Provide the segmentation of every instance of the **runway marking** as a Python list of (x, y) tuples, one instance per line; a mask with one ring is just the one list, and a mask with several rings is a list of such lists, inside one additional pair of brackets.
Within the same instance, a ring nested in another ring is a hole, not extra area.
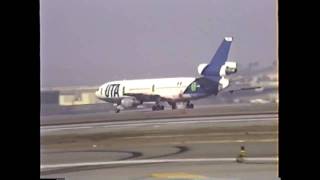
[(166, 144), (170, 144), (172, 145), (191, 144), (211, 144), (228, 143), (246, 143), (244, 142), (250, 143), (255, 142), (257, 143), (262, 142), (260, 143), (267, 142), (278, 142), (278, 139), (265, 139), (255, 140), (245, 139), (247, 140), (242, 139), (240, 140), (200, 140), (190, 141), (174, 142), (170, 142)]
[[(139, 122), (159, 122), (163, 121), (167, 122), (174, 121), (180, 121), (199, 120), (212, 120), (217, 119), (221, 120), (226, 119), (237, 119), (256, 118), (264, 118), (269, 117), (269, 118), (273, 117), (276, 118), (279, 116), (276, 114), (263, 114), (261, 115), (249, 115), (233, 116), (209, 117), (199, 117), (181, 118), (168, 118), (160, 119), (142, 120), (137, 120), (119, 121), (106, 122), (90, 123), (86, 123), (86, 125), (90, 125), (89, 124), (93, 126), (95, 125), (110, 124), (125, 124)], [(42, 126), (45, 127), (52, 127), (71, 126), (79, 126), (84, 124), (70, 124), (68, 125), (54, 125)]]
[[(178, 124), (186, 124), (203, 123), (219, 123), (236, 122), (245, 122), (262, 121), (275, 121), (274, 119), (268, 118), (263, 118), (259, 119), (254, 119), (236, 120), (213, 120), (215, 121), (209, 120), (199, 120), (181, 121), (165, 122), (161, 122), (153, 123), (151, 124), (153, 125), (161, 125)], [(140, 126), (148, 125), (152, 123), (133, 123), (132, 124), (122, 125), (115, 125), (101, 126), (105, 128), (118, 127), (123, 127)]]
[(55, 128), (51, 129), (47, 129), (46, 131), (55, 131), (70, 130), (83, 129), (87, 129), (94, 128), (90, 126), (86, 126), (84, 127), (67, 127), (59, 128), (53, 129)]
[[(59, 164), (41, 165), (40, 168), (42, 169), (63, 168), (73, 167), (88, 166), (109, 165), (131, 164), (139, 164), (160, 163), (175, 163), (196, 162), (236, 162), (236, 158), (186, 158), (184, 159), (156, 159), (136, 160), (132, 160), (114, 161), (96, 162), (92, 162), (72, 163)], [(244, 162), (278, 162), (278, 157), (257, 157), (255, 158), (244, 158)]]
[(122, 137), (118, 139), (145, 139), (162, 138), (166, 138), (183, 137), (195, 137), (212, 136), (210, 135), (218, 136), (222, 136), (239, 135), (259, 135), (270, 134), (274, 134), (274, 135), (278, 134), (278, 132), (272, 131), (262, 131), (258, 132), (247, 132), (249, 133), (244, 132), (228, 133), (209, 133), (191, 134), (182, 134), (164, 135), (146, 135), (136, 136)]
[(240, 117), (236, 117), (232, 116), (228, 118), (224, 117), (219, 118), (219, 119), (211, 117), (199, 118), (192, 118), (176, 119), (154, 120), (133, 121), (119, 122), (115, 122), (93, 123), (84, 124), (78, 125), (80, 124), (74, 125), (69, 125), (49, 126), (41, 127), (41, 131), (45, 131), (48, 132), (53, 131), (72, 130), (81, 129), (98, 128), (102, 128), (129, 127), (142, 126), (151, 125), (154, 127), (158, 127), (159, 125), (182, 124), (208, 123), (221, 123), (244, 122), (267, 121), (277, 121), (278, 116), (265, 116), (265, 115), (261, 117), (257, 116), (253, 117), (247, 116), (246, 118), (242, 116)]
[(191, 179), (191, 180), (194, 179), (204, 179), (208, 177), (204, 176), (193, 174), (181, 172), (177, 172), (173, 173), (169, 172), (171, 173), (155, 173), (151, 174), (151, 177), (162, 179)]
[(110, 122), (96, 123), (90, 125), (97, 125), (105, 123), (114, 123), (119, 124), (138, 123), (142, 123), (161, 122), (168, 122), (185, 121), (204, 120), (222, 120), (229, 119), (227, 120), (238, 119), (243, 119), (262, 118), (269, 118), (273, 117), (276, 118), (279, 116), (276, 114), (264, 114), (260, 115), (250, 115), (232, 116), (228, 116), (210, 117), (198, 117), (180, 118), (168, 118), (160, 119), (142, 120), (138, 120), (120, 121), (116, 122), (114, 121)]

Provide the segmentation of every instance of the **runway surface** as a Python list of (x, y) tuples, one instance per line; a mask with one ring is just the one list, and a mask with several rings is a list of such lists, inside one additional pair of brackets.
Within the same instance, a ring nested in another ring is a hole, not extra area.
[[(226, 116), (169, 118), (124, 120), (118, 121), (86, 122), (45, 126), (41, 126), (41, 177), (65, 177), (67, 179), (169, 179), (173, 176), (182, 179), (198, 176), (204, 179), (277, 179), (278, 149), (278, 113), (261, 113), (252, 115), (238, 115)], [(245, 147), (245, 157), (243, 163), (237, 163), (236, 159), (240, 152), (241, 145)]]
[(163, 111), (152, 111), (151, 108), (145, 109), (125, 110), (118, 114), (114, 113), (114, 111), (94, 113), (90, 113), (76, 114), (67, 115), (63, 114), (59, 115), (41, 116), (40, 121), (41, 125), (53, 125), (86, 123), (91, 122), (120, 121), (124, 120), (125, 121), (132, 120), (151, 119), (174, 118), (201, 117), (223, 116), (236, 115), (247, 115), (251, 114), (272, 113), (277, 113), (277, 109), (278, 105), (274, 103), (262, 104), (254, 104), (242, 103), (240, 104), (233, 104), (211, 105), (202, 105), (198, 106), (194, 109), (178, 109), (176, 110), (166, 109)]

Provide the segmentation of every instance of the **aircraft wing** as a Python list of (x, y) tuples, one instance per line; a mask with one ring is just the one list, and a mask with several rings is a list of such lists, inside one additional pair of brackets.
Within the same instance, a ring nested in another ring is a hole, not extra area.
[(139, 100), (148, 101), (155, 101), (161, 99), (159, 100), (165, 99), (160, 97), (162, 96), (157, 95), (153, 95), (141, 93), (126, 93), (123, 95), (134, 97)]
[(236, 89), (228, 90), (227, 92), (231, 93), (231, 94), (238, 91), (242, 91), (253, 90), (260, 89), (263, 87), (257, 86), (253, 87), (247, 87)]

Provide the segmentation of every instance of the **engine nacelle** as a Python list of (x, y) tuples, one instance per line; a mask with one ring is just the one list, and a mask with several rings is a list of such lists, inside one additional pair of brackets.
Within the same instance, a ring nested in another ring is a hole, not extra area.
[(219, 84), (218, 89), (220, 91), (225, 88), (228, 87), (230, 82), (228, 78), (227, 80), (225, 77), (223, 77), (219, 80)]
[[(224, 76), (232, 74), (237, 72), (237, 63), (235, 62), (233, 62), (229, 61), (231, 62), (225, 62), (225, 64), (221, 66), (219, 73), (220, 76)], [(203, 63), (204, 64), (199, 64), (198, 67), (198, 71), (199, 75), (202, 75), (203, 71), (208, 65)], [(211, 72), (214, 74), (215, 74), (215, 72)]]
[(225, 62), (225, 64), (221, 66), (219, 75), (222, 76), (222, 77), (228, 75), (232, 74), (237, 72), (237, 66), (236, 62)]
[(199, 75), (202, 75), (203, 70), (209, 65), (207, 64), (199, 64), (198, 67), (198, 71)]
[(125, 108), (129, 108), (134, 107), (140, 104), (141, 102), (134, 98), (125, 98), (121, 100), (121, 105)]

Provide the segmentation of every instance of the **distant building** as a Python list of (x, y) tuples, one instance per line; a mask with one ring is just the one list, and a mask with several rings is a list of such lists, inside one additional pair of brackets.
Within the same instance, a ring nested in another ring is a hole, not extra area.
[(98, 100), (95, 95), (94, 91), (92, 92), (83, 92), (79, 91), (81, 92), (75, 92), (71, 94), (72, 93), (65, 93), (67, 94), (62, 93), (59, 98), (60, 105), (65, 105), (63, 106), (72, 105), (79, 105), (90, 104), (94, 104), (98, 103)]
[(46, 91), (41, 91), (40, 100), (41, 100), (41, 104), (52, 105), (58, 105), (59, 103), (59, 93), (60, 95), (59, 91), (54, 90), (52, 91), (53, 90), (50, 90)]
[(101, 101), (95, 96), (95, 92), (98, 87), (92, 86), (93, 87), (88, 86), (85, 86), (81, 87), (57, 87), (48, 89), (41, 89), (41, 98), (43, 95), (43, 102), (40, 103), (44, 104), (42, 103), (49, 104), (56, 104), (62, 106), (80, 105), (93, 104), (99, 103), (103, 102)]

